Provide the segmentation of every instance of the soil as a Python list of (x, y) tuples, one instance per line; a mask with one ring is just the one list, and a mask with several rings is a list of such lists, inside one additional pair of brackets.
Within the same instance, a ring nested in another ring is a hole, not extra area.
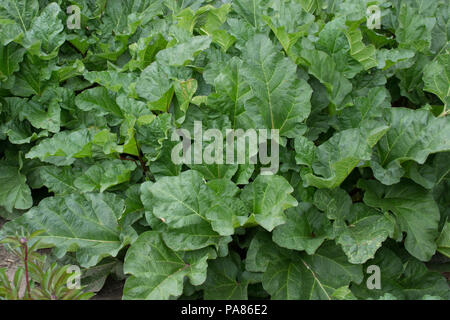
[[(6, 273), (10, 281), (13, 277), (18, 266), (20, 266), (21, 262), (19, 258), (5, 249), (3, 244), (0, 244), (0, 268), (7, 268), (7, 272)], [(0, 230), (5, 222), (1, 217), (0, 219)]]
[(101, 290), (93, 297), (92, 296), (92, 300), (121, 300), (122, 298), (124, 283), (124, 281), (119, 281), (109, 278), (108, 278), (105, 283), (105, 284)]

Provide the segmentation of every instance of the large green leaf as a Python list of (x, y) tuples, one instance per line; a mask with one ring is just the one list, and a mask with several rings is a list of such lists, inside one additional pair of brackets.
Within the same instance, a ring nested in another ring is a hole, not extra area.
[(450, 85), (449, 87), (450, 79), (450, 53), (446, 52), (446, 53), (437, 56), (434, 61), (425, 67), (423, 79), (425, 84), (424, 90), (428, 91), (433, 93), (439, 97), (446, 107), (448, 107), (450, 100)]
[(356, 264), (361, 264), (374, 257), (375, 252), (380, 248), (382, 244), (389, 236), (392, 237), (394, 232), (394, 226), (395, 222), (390, 218), (382, 214), (376, 210), (368, 207), (360, 203), (353, 205), (347, 222), (343, 220), (339, 220), (335, 222), (334, 226), (336, 234), (336, 243), (341, 245), (343, 250), (348, 258), (349, 262)]
[(122, 161), (117, 159), (115, 160), (106, 160), (93, 165), (81, 175), (74, 180), (74, 186), (83, 191), (87, 192), (98, 191), (103, 192), (110, 187), (129, 181), (131, 174), (136, 168), (136, 163), (129, 161)]
[(144, 183), (141, 188), (142, 200), (147, 211), (151, 212), (153, 216), (163, 221), (163, 224), (170, 229), (163, 233), (163, 237), (169, 247), (174, 248), (184, 248), (190, 250), (198, 249), (212, 245), (219, 245), (223, 236), (228, 236), (234, 233), (234, 228), (240, 226), (240, 222), (237, 216), (243, 213), (238, 211), (241, 207), (235, 204), (240, 200), (236, 197), (233, 202), (232, 194), (221, 192), (216, 192), (206, 184), (200, 174), (195, 170), (186, 171), (175, 177), (164, 177), (153, 183)]
[(399, 25), (395, 32), (397, 41), (404, 47), (411, 47), (419, 51), (430, 49), (431, 41), (431, 32), (436, 22), (436, 18), (424, 14), (414, 7), (404, 3), (399, 9), (398, 21)]
[(79, 191), (74, 185), (74, 182), (77, 176), (81, 173), (79, 168), (75, 169), (68, 167), (45, 166), (39, 169), (39, 174), (43, 184), (49, 189), (49, 191), (59, 195), (66, 194)]
[(415, 182), (428, 189), (432, 189), (441, 183), (447, 176), (450, 171), (450, 152), (444, 152), (442, 153), (438, 153), (433, 156), (430, 156), (425, 164), (421, 165), (415, 162), (410, 162), (405, 165), (405, 169), (408, 177)]
[(332, 220), (345, 220), (349, 215), (351, 208), (352, 204), (352, 200), (346, 191), (340, 188), (336, 188), (334, 189), (320, 189), (315, 192), (313, 202), (316, 207), (325, 212), (328, 218)]
[(366, 46), (362, 41), (363, 38), (361, 30), (359, 28), (359, 22), (351, 24), (345, 32), (347, 38), (350, 46), (350, 53), (353, 58), (363, 65), (364, 69), (367, 70), (377, 66), (377, 62), (375, 58), (375, 53), (376, 51), (373, 45)]
[(61, 13), (61, 9), (57, 3), (53, 2), (41, 11), (40, 15), (33, 20), (30, 28), (26, 33), (23, 41), (26, 48), (33, 54), (37, 55), (42, 59), (48, 60), (54, 58), (57, 54), (58, 48), (65, 42), (66, 38), (65, 34), (63, 32), (64, 26), (62, 22), (57, 16)]
[(13, 43), (0, 47), (0, 80), (5, 80), (9, 77), (15, 72), (19, 70), (19, 63), (22, 62), (25, 52), (24, 48), (14, 43)]
[(122, 89), (127, 92), (131, 84), (136, 81), (135, 77), (133, 73), (121, 73), (111, 70), (106, 71), (94, 71), (88, 72), (83, 76), (92, 83), (97, 83), (103, 86), (109, 90), (116, 92), (118, 92)]
[(168, 299), (172, 297), (176, 298), (183, 293), (184, 278), (188, 277), (193, 285), (200, 285), (205, 281), (207, 269), (207, 260), (215, 258), (215, 254), (212, 250), (208, 249), (185, 253), (176, 252), (167, 247), (164, 243), (160, 233), (153, 231), (149, 231), (140, 235), (134, 244), (130, 247), (125, 258), (124, 268), (124, 272), (131, 275), (127, 280), (124, 289), (123, 299), (142, 299), (155, 300)]
[(211, 42), (211, 38), (207, 36), (197, 36), (191, 38), (188, 42), (177, 44), (175, 46), (159, 51), (156, 55), (156, 60), (160, 63), (164, 65), (171, 66), (182, 66), (192, 61), (199, 52), (208, 48)]
[(357, 128), (361, 127), (369, 129), (373, 126), (375, 121), (380, 121), (380, 125), (382, 125), (381, 118), (385, 109), (390, 107), (389, 92), (385, 87), (370, 88), (366, 95), (358, 97), (354, 99), (354, 106), (345, 108), (337, 118), (337, 121), (339, 130), (343, 130), (353, 128)]
[(144, 121), (138, 122), (135, 128), (136, 132), (136, 141), (141, 150), (148, 160), (152, 161), (157, 159), (160, 155), (163, 147), (164, 142), (168, 139), (171, 127), (172, 118), (170, 113), (164, 113), (156, 117), (152, 113), (148, 117), (144, 117)]
[(230, 120), (233, 128), (237, 128), (237, 120), (240, 115), (245, 112), (244, 105), (245, 101), (249, 98), (251, 92), (248, 84), (244, 81), (242, 68), (244, 63), (237, 57), (233, 57), (226, 66), (222, 69), (220, 73), (214, 80), (216, 92), (208, 96), (208, 104), (214, 108), (226, 113)]
[(322, 51), (309, 49), (303, 49), (301, 52), (301, 57), (307, 64), (309, 73), (315, 77), (326, 87), (329, 100), (338, 110), (342, 109), (351, 104), (351, 101), (349, 95), (352, 90), (352, 84), (341, 72), (337, 70), (337, 65), (330, 55)]
[(42, 234), (38, 235), (35, 239), (40, 241), (39, 247), (56, 247), (58, 256), (62, 257), (67, 252), (76, 252), (77, 259), (81, 266), (86, 267), (94, 266), (104, 257), (117, 255), (121, 248), (128, 243), (127, 231), (119, 228), (118, 220), (124, 212), (124, 201), (113, 194), (80, 194), (74, 193), (66, 196), (50, 197), (43, 200), (37, 206), (32, 208), (24, 215), (8, 224), (8, 228), (20, 229), (23, 225), (30, 232), (42, 230)]
[(27, 153), (26, 157), (31, 159), (38, 158), (42, 161), (48, 162), (59, 166), (70, 165), (78, 158), (92, 157), (93, 153), (97, 147), (103, 147), (103, 151), (106, 155), (120, 150), (113, 139), (113, 134), (106, 130), (101, 131), (85, 129), (75, 131), (66, 131), (55, 134), (52, 138), (44, 139)]
[(405, 247), (408, 252), (421, 261), (429, 261), (435, 252), (437, 247), (435, 241), (438, 235), (438, 225), (440, 216), (438, 207), (431, 193), (425, 189), (414, 183), (406, 180), (392, 186), (385, 186), (376, 181), (366, 181), (360, 180), (359, 186), (365, 190), (364, 201), (368, 206), (379, 208), (386, 212), (391, 212), (395, 215), (399, 228), (406, 233), (405, 243)]
[(332, 300), (334, 292), (344, 286), (348, 286), (351, 282), (360, 283), (363, 277), (362, 271), (360, 265), (353, 265), (348, 262), (346, 257), (341, 250), (330, 242), (328, 242), (317, 251), (314, 255), (300, 254), (292, 252), (288, 255), (282, 254), (270, 261), (263, 276), (262, 282), (264, 289), (270, 293), (272, 299), (283, 300), (305, 300), (314, 299)]
[(154, 62), (144, 69), (137, 81), (136, 90), (137, 94), (147, 100), (152, 110), (168, 111), (171, 103), (174, 92), (173, 85), (170, 75), (170, 71), (164, 66), (158, 62)]
[(0, 10), (0, 17), (3, 19), (9, 19), (15, 21), (20, 27), (23, 31), (27, 31), (30, 27), (32, 21), (34, 17), (38, 15), (39, 9), (39, 4), (38, 0), (7, 0), (2, 3), (2, 7)]
[(83, 91), (82, 93), (77, 96), (75, 102), (78, 108), (84, 111), (93, 111), (98, 112), (99, 115), (105, 115), (110, 113), (119, 117), (123, 116), (121, 111), (115, 100), (115, 96), (108, 91), (105, 87), (96, 87), (91, 89)]
[(269, 129), (278, 129), (281, 135), (292, 136), (294, 128), (309, 115), (311, 107), (310, 101), (312, 90), (306, 81), (297, 77), (295, 64), (280, 53), (272, 43), (270, 39), (262, 35), (255, 35), (247, 44), (243, 56), (244, 66), (243, 75), (248, 82), (253, 92), (254, 97), (246, 101), (245, 106), (246, 112), (252, 119), (258, 127), (262, 126)]
[(297, 61), (298, 57), (297, 53), (292, 49), (300, 38), (306, 36), (307, 32), (314, 20), (314, 16), (303, 9), (300, 3), (296, 1), (281, 1), (277, 7), (277, 14), (263, 16), (263, 20), (268, 24), (282, 46), (287, 55), (295, 62)]
[(26, 177), (20, 172), (20, 168), (7, 163), (0, 162), (0, 184), (2, 187), (0, 193), (0, 205), (5, 207), (6, 210), (10, 212), (14, 209), (27, 209), (31, 207), (33, 203), (31, 195), (31, 191), (26, 182)]
[(241, 194), (241, 198), (248, 207), (252, 214), (249, 220), (253, 220), (267, 230), (271, 231), (277, 226), (286, 222), (286, 218), (284, 211), (288, 208), (297, 206), (297, 201), (289, 194), (293, 192), (292, 186), (282, 177), (275, 175), (260, 175), (251, 183), (245, 187)]
[[(89, 290), (100, 291), (109, 275), (125, 280), (124, 299), (343, 299), (450, 299), (445, 260), (449, 255), (450, 187), (449, 72), (450, 7), (447, 0), (217, 0), (57, 0), (1, 0), (0, 5), (0, 216), (7, 221), (0, 228), (0, 237), (24, 236), (36, 230), (42, 248), (53, 248), (51, 256), (59, 262), (83, 267), (82, 283)], [(237, 161), (221, 163), (228, 154), (230, 134), (234, 135), (233, 146), (239, 150)], [(381, 289), (371, 289), (370, 282), (377, 278), (375, 265), (380, 267)], [(241, 134), (252, 140), (254, 129), (259, 140), (254, 151), (253, 142), (242, 144)], [(271, 168), (266, 164), (265, 153), (271, 153)], [(375, 6), (381, 11), (379, 28)], [(188, 141), (196, 145), (186, 149)]]
[(255, 28), (259, 28), (262, 22), (261, 17), (261, 12), (263, 8), (264, 3), (260, 0), (237, 0), (233, 2), (233, 7), (234, 11), (238, 13), (249, 25)]
[(300, 251), (306, 251), (309, 255), (314, 254), (316, 250), (320, 247), (325, 240), (333, 238), (333, 233), (330, 221), (326, 218), (325, 214), (320, 212), (309, 204), (305, 203), (301, 203), (297, 208), (287, 210), (286, 214), (287, 218), (286, 223), (275, 228), (273, 232), (273, 241), (280, 246), (283, 247)]
[(205, 289), (204, 298), (208, 300), (244, 300), (248, 299), (247, 293), (248, 281), (242, 271), (242, 264), (238, 254), (231, 252), (230, 255), (224, 258), (219, 258), (210, 262), (208, 268), (207, 278), (203, 286)]
[(370, 289), (367, 285), (371, 273), (367, 273), (365, 279), (361, 284), (352, 286), (353, 293), (360, 299), (377, 299), (388, 293), (400, 299), (416, 300), (421, 299), (427, 295), (441, 297), (444, 299), (448, 299), (450, 291), (446, 280), (442, 275), (436, 272), (429, 271), (425, 264), (409, 256), (405, 258), (400, 258), (404, 251), (396, 252), (386, 248), (382, 248), (377, 253), (374, 259), (368, 261), (366, 266), (374, 265), (380, 267), (380, 273), (381, 289)]
[(296, 143), (296, 154), (309, 153), (313, 152), (313, 161), (309, 162), (310, 169), (304, 172), (303, 176), (306, 184), (320, 188), (334, 188), (340, 185), (356, 166), (362, 161), (371, 159), (371, 148), (386, 131), (386, 127), (382, 125), (377, 127), (368, 134), (364, 131), (360, 129), (349, 129), (337, 133), (330, 139), (318, 147), (312, 150), (308, 145)]
[(33, 99), (25, 103), (21, 111), (21, 115), (27, 119), (31, 123), (33, 127), (50, 131), (55, 133), (60, 131), (60, 119), (61, 109), (57, 98), (52, 98), (48, 95), (52, 94), (48, 91), (45, 91), (43, 95), (37, 99)]
[(414, 110), (403, 108), (394, 108), (385, 110), (384, 115), (385, 121), (390, 128), (388, 132), (383, 136), (375, 148), (374, 156), (371, 162), (371, 166), (375, 177), (384, 184), (391, 185), (400, 181), (400, 179), (404, 174), (404, 170), (400, 164), (405, 161), (412, 160), (420, 164), (425, 162), (429, 154), (446, 151), (450, 151), (450, 121), (446, 118), (436, 118), (429, 111), (423, 110)]

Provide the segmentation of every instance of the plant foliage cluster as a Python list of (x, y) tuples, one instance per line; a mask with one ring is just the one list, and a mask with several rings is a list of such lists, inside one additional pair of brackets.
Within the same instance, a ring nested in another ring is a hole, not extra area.
[[(248, 299), (449, 299), (450, 293), (444, 273), (450, 254), (450, 201), (448, 173), (450, 169), (450, 102), (449, 2), (445, 0), (112, 0), (3, 0), (0, 9), (0, 215), (9, 221), (0, 232), (4, 239), (20, 231), (39, 232), (30, 242), (38, 240), (40, 248), (53, 248), (54, 259), (83, 267), (83, 283), (98, 291), (109, 274), (125, 274), (124, 299)], [(177, 128), (193, 130), (194, 121), (202, 121), (203, 129), (278, 129), (280, 133), (280, 168), (276, 175), (260, 175), (261, 164), (175, 164), (171, 161), (172, 135)], [(370, 290), (366, 285), (368, 265), (380, 266), (382, 288)], [(381, 13), (380, 29), (367, 27), (367, 7), (377, 4)], [(80, 29), (67, 28), (67, 6), (80, 7)]]

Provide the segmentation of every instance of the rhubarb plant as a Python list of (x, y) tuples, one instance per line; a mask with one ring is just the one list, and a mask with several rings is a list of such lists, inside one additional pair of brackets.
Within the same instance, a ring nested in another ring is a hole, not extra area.
[[(450, 261), (450, 123), (449, 112), (450, 90), (449, 2), (444, 0), (122, 0), (3, 0), (0, 10), (0, 216), (7, 221), (0, 230), (0, 239), (10, 239), (20, 230), (37, 235), (27, 240), (29, 246), (52, 249), (51, 256), (56, 264), (48, 269), (50, 273), (69, 262), (83, 269), (82, 290), (66, 296), (91, 297), (89, 291), (99, 291), (111, 273), (124, 275), (123, 299), (450, 299), (448, 268)], [(6, 297), (15, 297), (10, 286)], [(1, 270), (4, 287), (9, 284)], [(47, 298), (44, 292), (33, 297)]]

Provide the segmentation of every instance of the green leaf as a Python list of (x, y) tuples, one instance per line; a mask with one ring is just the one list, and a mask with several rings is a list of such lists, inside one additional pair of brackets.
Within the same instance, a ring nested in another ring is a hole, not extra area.
[(311, 167), (315, 159), (315, 154), (316, 148), (313, 142), (307, 139), (307, 138), (303, 136), (299, 136), (295, 138), (295, 143), (294, 147), (296, 152), (295, 159), (296, 163), (298, 164), (305, 165)]
[(130, 45), (129, 46), (129, 51), (133, 58), (128, 62), (127, 66), (132, 72), (136, 69), (144, 70), (150, 63), (154, 61), (155, 56), (157, 52), (167, 47), (167, 42), (160, 32), (156, 34), (146, 37), (142, 37), (136, 42)]
[(144, 69), (139, 78), (136, 87), (136, 91), (139, 96), (144, 98), (149, 101), (150, 109), (168, 112), (174, 91), (173, 86), (169, 72), (166, 68), (157, 62), (154, 62)]
[(276, 9), (278, 12), (274, 15), (264, 15), (262, 18), (268, 25), (279, 41), (287, 55), (295, 62), (298, 58), (297, 54), (293, 48), (299, 39), (307, 35), (309, 29), (315, 18), (315, 17), (304, 10), (299, 2), (291, 1), (286, 2), (280, 2)]
[(23, 61), (23, 58), (26, 50), (22, 47), (14, 43), (12, 43), (7, 45), (0, 47), (0, 80), (4, 81), (10, 77), (13, 73), (19, 70), (19, 63)]
[(411, 47), (418, 51), (426, 51), (430, 48), (431, 42), (431, 32), (436, 22), (436, 18), (428, 16), (426, 16), (417, 9), (405, 3), (401, 3), (398, 18), (399, 27), (395, 30), (396, 38), (400, 45), (407, 48)]
[(395, 215), (397, 223), (401, 231), (406, 232), (405, 245), (406, 250), (413, 256), (422, 261), (429, 261), (436, 250), (436, 246), (435, 239), (438, 237), (439, 209), (431, 193), (425, 189), (411, 182), (406, 180), (392, 186), (385, 186), (376, 181), (366, 181), (360, 180), (359, 187), (365, 189), (364, 201), (368, 206), (379, 208), (385, 212), (390, 211)]
[(21, 111), (21, 115), (27, 119), (36, 128), (45, 129), (49, 131), (54, 133), (59, 132), (60, 128), (60, 118), (61, 110), (57, 98), (52, 99), (48, 96), (46, 91), (43, 96), (38, 99), (34, 99), (30, 101), (24, 105)]
[(286, 222), (286, 218), (284, 211), (289, 208), (297, 206), (297, 201), (289, 194), (293, 192), (292, 186), (283, 177), (275, 175), (259, 175), (255, 180), (244, 188), (241, 194), (241, 198), (245, 203), (252, 214), (251, 218), (254, 218), (255, 222), (270, 232), (277, 226)]
[(125, 284), (123, 298), (127, 300), (134, 299), (160, 300), (179, 297), (183, 291), (184, 278), (188, 277), (193, 285), (200, 285), (205, 281), (207, 270), (207, 260), (215, 258), (214, 252), (208, 249), (200, 250), (187, 253), (180, 253), (172, 250), (165, 245), (159, 232), (149, 231), (140, 235), (134, 244), (130, 247), (125, 258), (124, 268), (124, 272), (131, 275), (127, 280)]
[(11, 228), (25, 226), (30, 233), (42, 229), (43, 233), (34, 238), (39, 241), (39, 247), (57, 247), (57, 256), (61, 257), (68, 252), (76, 252), (77, 259), (81, 266), (86, 268), (95, 265), (103, 258), (109, 256), (116, 256), (122, 247), (127, 244), (122, 241), (121, 231), (117, 222), (124, 210), (124, 201), (112, 194), (80, 194), (74, 193), (66, 196), (46, 198), (40, 202), (38, 206), (34, 207), (21, 217), (9, 223)]
[(316, 251), (326, 239), (332, 239), (333, 236), (331, 224), (324, 214), (317, 210), (309, 204), (305, 203), (301, 203), (297, 208), (287, 210), (286, 214), (287, 218), (286, 223), (275, 228), (273, 232), (273, 241), (280, 246), (286, 248), (301, 251), (305, 250), (310, 255), (314, 254)]
[(93, 151), (99, 146), (103, 147), (103, 153), (108, 154), (119, 150), (112, 139), (111, 133), (105, 130), (101, 131), (85, 129), (74, 131), (66, 131), (55, 134), (52, 138), (45, 139), (35, 146), (26, 154), (26, 158), (31, 159), (38, 158), (43, 161), (60, 166), (71, 165), (76, 159), (88, 157), (92, 157)]
[(390, 185), (399, 182), (404, 173), (404, 171), (400, 164), (408, 160), (412, 160), (420, 164), (424, 163), (429, 155), (433, 153), (446, 151), (450, 151), (450, 122), (445, 118), (435, 118), (429, 111), (423, 110), (415, 110), (403, 108), (393, 108), (385, 111), (384, 116), (385, 121), (390, 127), (389, 131), (384, 135), (376, 146), (373, 159), (371, 161), (371, 165), (375, 177), (384, 184)]
[(106, 71), (94, 71), (88, 72), (84, 74), (85, 79), (86, 79), (92, 83), (97, 83), (103, 86), (109, 90), (116, 92), (118, 92), (122, 89), (128, 93), (129, 88), (132, 83), (136, 81), (134, 74), (130, 73), (121, 73), (111, 70)]
[(348, 96), (353, 88), (352, 84), (342, 73), (337, 70), (336, 62), (326, 53), (322, 51), (307, 49), (303, 49), (301, 52), (301, 58), (305, 60), (308, 67), (308, 72), (318, 79), (327, 89), (328, 97), (330, 101), (336, 108), (338, 110), (344, 109), (347, 105), (352, 104)]
[(207, 278), (204, 284), (204, 299), (209, 300), (247, 300), (248, 298), (247, 292), (248, 280), (246, 280), (242, 271), (242, 265), (241, 260), (238, 254), (232, 252), (227, 257), (215, 259), (209, 263), (208, 269)]
[(378, 68), (385, 70), (401, 62), (407, 61), (415, 56), (415, 52), (411, 50), (401, 48), (399, 49), (381, 49), (377, 51)]
[(263, 4), (261, 0), (237, 0), (232, 2), (233, 9), (236, 13), (242, 17), (249, 25), (257, 29), (259, 28), (262, 22), (261, 19), (261, 13)]
[[(403, 0), (126, 0), (1, 0), (0, 13), (0, 217), (10, 221), (0, 225), (0, 238), (26, 236), (30, 249), (52, 248), (53, 260), (84, 267), (82, 281), (87, 290), (99, 291), (110, 274), (125, 281), (123, 299), (331, 299), (344, 300), (367, 299), (450, 299), (446, 276), (450, 211), (450, 144), (448, 111), (450, 10), (447, 0)], [(20, 267), (12, 289), (5, 273), (0, 272), (8, 297), (17, 297), (24, 271)], [(229, 152), (220, 153), (231, 134), (241, 157), (221, 164)], [(376, 276), (367, 267), (380, 266), (381, 289), (368, 289)], [(252, 140), (255, 129), (259, 139), (256, 150), (239, 136)], [(32, 287), (39, 287), (34, 264), (30, 264)], [(381, 10), (381, 26), (377, 28), (377, 19), (373, 4)], [(44, 231), (35, 240), (26, 233)], [(0, 301), (6, 291), (0, 287)]]
[(55, 62), (51, 61), (47, 63), (34, 56), (29, 55), (25, 55), (24, 61), (20, 64), (20, 72), (15, 74), (14, 85), (10, 90), (14, 95), (22, 97), (28, 97), (34, 94), (42, 95), (46, 88), (54, 81), (51, 79), (52, 73), (55, 68)]
[(70, 167), (45, 166), (39, 170), (39, 174), (41, 178), (43, 183), (50, 191), (58, 195), (68, 194), (79, 190), (74, 186), (74, 182), (78, 174), (81, 174), (80, 170), (74, 169)]
[(353, 282), (360, 283), (363, 277), (362, 271), (360, 265), (352, 265), (348, 262), (346, 257), (340, 249), (329, 242), (323, 246), (313, 255), (293, 253), (289, 255), (281, 255), (269, 263), (267, 269), (264, 273), (262, 283), (265, 290), (271, 294), (271, 299), (280, 300), (314, 300), (318, 299), (329, 300), (333, 300), (333, 294), (336, 290)]
[[(175, 177), (164, 177), (153, 183), (144, 183), (141, 188), (141, 197), (145, 207), (149, 211), (165, 225), (170, 229), (163, 233), (163, 237), (168, 246), (176, 250), (181, 250), (173, 248), (189, 248), (188, 250), (200, 249), (212, 245), (219, 245), (221, 236), (227, 236), (234, 233), (234, 227), (239, 226), (235, 217), (237, 208), (227, 202), (225, 197), (220, 198), (204, 181), (198, 171), (188, 170)], [(227, 197), (231, 199), (228, 193)]]
[(34, 17), (38, 15), (39, 9), (39, 2), (36, 0), (6, 0), (3, 4), (0, 10), (0, 17), (13, 20), (18, 24), (23, 31), (27, 31), (30, 27), (32, 21)]
[(254, 97), (246, 101), (245, 106), (246, 112), (258, 126), (260, 124), (266, 128), (279, 130), (281, 135), (285, 135), (290, 136), (296, 125), (306, 119), (310, 112), (311, 107), (310, 102), (312, 91), (307, 82), (297, 77), (295, 64), (287, 58), (286, 58), (277, 50), (268, 37), (261, 35), (255, 35), (247, 44), (243, 56), (244, 66), (243, 75), (248, 82), (253, 92)]
[(359, 27), (359, 22), (352, 23), (345, 31), (345, 34), (348, 40), (350, 47), (350, 53), (353, 58), (363, 65), (364, 69), (367, 70), (377, 66), (377, 62), (375, 58), (376, 50), (373, 45), (366, 46), (362, 41), (362, 33)]
[[(363, 160), (370, 160), (371, 156), (371, 148), (374, 143), (373, 136), (369, 136), (360, 129), (349, 129), (337, 133), (330, 139), (315, 149), (314, 154), (315, 156), (311, 166), (315, 174), (307, 172), (303, 175), (305, 182), (307, 186), (314, 186), (320, 188), (334, 188), (340, 185), (356, 166)], [(299, 153), (304, 153), (303, 146), (296, 145), (301, 148), (295, 151)], [(379, 139), (383, 131), (381, 131), (381, 134), (377, 134), (375, 140)], [(312, 153), (309, 148), (308, 153)]]
[(366, 95), (358, 97), (354, 99), (354, 106), (345, 108), (337, 118), (339, 131), (352, 128), (357, 128), (361, 127), (370, 130), (375, 122), (381, 126), (384, 124), (381, 120), (384, 110), (390, 107), (390, 98), (389, 91), (384, 87), (370, 88)]
[(26, 182), (26, 176), (20, 173), (20, 167), (16, 167), (9, 164), (0, 162), (0, 184), (2, 187), (0, 193), (0, 205), (5, 207), (6, 210), (10, 212), (14, 209), (27, 209), (31, 207), (33, 203), (31, 191)]
[(164, 65), (175, 67), (179, 66), (183, 66), (190, 62), (194, 60), (195, 56), (201, 51), (205, 50), (209, 47), (211, 42), (211, 38), (207, 36), (196, 36), (191, 38), (189, 42), (181, 43), (175, 45), (175, 46), (159, 51), (156, 55), (156, 61)]
[(236, 57), (233, 57), (220, 72), (218, 76), (214, 80), (214, 84), (216, 92), (209, 95), (207, 101), (210, 106), (227, 114), (232, 124), (232, 128), (237, 128), (238, 117), (245, 112), (244, 105), (245, 101), (250, 97), (250, 86), (245, 82), (243, 74), (243, 61)]
[(341, 245), (343, 250), (347, 256), (350, 263), (361, 264), (374, 257), (375, 253), (381, 246), (382, 242), (386, 240), (388, 236), (392, 237), (394, 232), (394, 226), (395, 222), (388, 216), (383, 215), (379, 212), (360, 203), (357, 203), (352, 206), (347, 222), (339, 220), (333, 225), (337, 234), (336, 243)]
[(333, 189), (320, 189), (315, 192), (313, 201), (315, 206), (322, 211), (324, 211), (329, 219), (334, 220), (342, 219), (342, 220), (347, 218), (350, 212), (352, 200), (348, 194), (345, 190), (338, 188)]
[(25, 47), (33, 54), (38, 56), (42, 59), (47, 60), (52, 59), (57, 55), (59, 47), (65, 42), (66, 38), (65, 34), (63, 33), (64, 27), (62, 21), (57, 17), (61, 13), (61, 9), (58, 4), (53, 2), (41, 11), (40, 15), (34, 19), (31, 24), (31, 28), (26, 33), (23, 41)]
[(181, 123), (185, 120), (185, 115), (195, 93), (196, 93), (198, 86), (196, 79), (189, 79), (185, 81), (179, 81), (179, 80), (174, 83), (174, 90), (179, 104), (176, 110), (176, 116), (177, 114), (176, 122)]
[(367, 277), (371, 276), (371, 272), (366, 274), (366, 279), (359, 285), (352, 285), (352, 291), (359, 299), (377, 299), (388, 294), (403, 300), (407, 299), (414, 300), (421, 299), (426, 295), (442, 297), (448, 300), (449, 292), (448, 285), (446, 279), (439, 273), (429, 271), (425, 264), (409, 256), (405, 258), (400, 258), (404, 251), (400, 251), (398, 255), (391, 250), (386, 248), (382, 248), (377, 253), (374, 259), (368, 261), (366, 265), (374, 265), (379, 266), (381, 279), (381, 289), (369, 289), (367, 286)]
[(437, 240), (437, 246), (438, 246), (437, 250), (441, 253), (447, 257), (450, 257), (450, 222), (447, 221), (445, 224), (443, 229), (438, 239)]
[(446, 109), (449, 104), (450, 100), (450, 89), (449, 85), (450, 81), (450, 53), (446, 52), (447, 53), (437, 56), (435, 60), (424, 68), (423, 80), (425, 84), (424, 90), (432, 93), (438, 96), (445, 106)]
[(153, 161), (157, 159), (160, 155), (163, 148), (164, 141), (168, 139), (172, 121), (171, 114), (167, 113), (164, 113), (156, 117), (151, 114), (148, 118), (146, 117), (140, 122), (143, 118), (138, 119), (137, 127), (135, 127), (136, 133), (136, 140), (141, 150), (147, 158), (148, 160)]
[(117, 159), (115, 160), (106, 160), (92, 166), (81, 175), (74, 180), (74, 186), (79, 189), (85, 192), (99, 191), (102, 192), (111, 187), (129, 181), (131, 174), (136, 168), (136, 163), (129, 161), (122, 161)]
[(415, 182), (428, 189), (432, 189), (436, 186), (443, 180), (444, 180), (450, 171), (449, 163), (450, 163), (450, 152), (444, 152), (442, 153), (438, 153), (431, 157), (431, 161), (427, 161), (424, 165), (420, 165), (415, 162), (409, 162), (405, 167), (407, 175), (410, 178)]
[(122, 118), (123, 116), (122, 112), (120, 108), (117, 104), (115, 100), (115, 96), (108, 91), (105, 87), (96, 87), (91, 89), (84, 91), (76, 97), (75, 102), (78, 108), (84, 111), (96, 111), (100, 115), (112, 114), (118, 117)]
[(210, 36), (226, 21), (227, 15), (230, 10), (231, 4), (224, 4), (217, 8), (211, 5), (202, 6), (194, 12), (191, 8), (187, 8), (181, 11), (177, 15), (177, 21), (179, 26), (185, 29), (191, 33), (193, 32), (194, 28), (198, 30), (203, 34)]

